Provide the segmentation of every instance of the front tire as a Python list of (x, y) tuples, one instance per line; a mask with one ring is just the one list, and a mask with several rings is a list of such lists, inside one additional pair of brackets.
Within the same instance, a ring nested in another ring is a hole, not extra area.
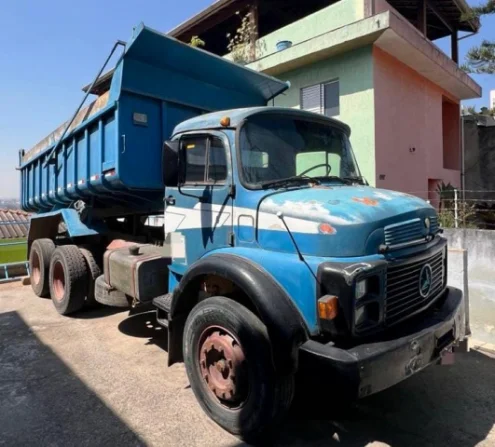
[(255, 440), (268, 431), (285, 415), (291, 404), (294, 393), (294, 379), (292, 375), (282, 377), (275, 371), (272, 360), (270, 342), (266, 327), (251, 311), (233, 300), (223, 297), (212, 297), (197, 304), (190, 313), (185, 324), (183, 343), (184, 360), (189, 380), (194, 393), (200, 404), (209, 417), (226, 430), (247, 440)]
[(81, 309), (84, 305), (88, 288), (88, 270), (85, 258), (77, 246), (73, 245), (67, 245), (56, 248), (52, 256), (50, 266), (50, 294), (54, 305), (57, 311), (62, 315), (68, 315)]

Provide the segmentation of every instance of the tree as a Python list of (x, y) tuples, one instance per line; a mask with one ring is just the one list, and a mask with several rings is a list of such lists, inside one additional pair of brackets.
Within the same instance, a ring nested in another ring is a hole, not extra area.
[(466, 112), (468, 115), (481, 116), (486, 116), (495, 117), (495, 107), (494, 109), (490, 109), (486, 107), (481, 107), (480, 111), (478, 112), (474, 106), (471, 106), (467, 107)]
[[(484, 40), (480, 46), (471, 48), (466, 55), (466, 62), (462, 68), (469, 73), (480, 74), (495, 74), (495, 41)], [(470, 20), (484, 15), (495, 14), (495, 0), (487, 0), (486, 3), (480, 5), (472, 8), (472, 12), (468, 14), (463, 15), (462, 20)]]

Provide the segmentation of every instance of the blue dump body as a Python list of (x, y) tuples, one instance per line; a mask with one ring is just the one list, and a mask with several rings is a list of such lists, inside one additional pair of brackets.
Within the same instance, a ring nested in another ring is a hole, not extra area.
[(135, 30), (116, 66), (107, 88), (92, 104), (80, 111), (62, 141), (59, 141), (68, 123), (62, 126), (29, 151), (21, 154), (21, 200), (23, 209), (36, 212), (46, 212), (68, 207), (77, 200), (89, 202), (95, 207), (118, 206), (131, 209), (159, 210), (163, 208), (163, 189), (161, 163), (161, 150), (164, 140), (170, 137), (175, 126), (186, 119), (211, 111), (241, 107), (266, 105), (267, 101), (288, 87), (285, 83), (240, 66), (201, 50), (196, 49), (148, 28), (141, 24)]

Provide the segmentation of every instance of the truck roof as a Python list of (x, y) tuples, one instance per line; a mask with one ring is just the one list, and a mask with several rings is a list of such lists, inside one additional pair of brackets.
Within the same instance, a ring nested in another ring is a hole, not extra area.
[(267, 113), (288, 114), (302, 118), (311, 119), (316, 119), (321, 121), (325, 121), (329, 124), (339, 128), (349, 136), (350, 134), (350, 127), (341, 121), (318, 114), (298, 109), (264, 106), (266, 107), (253, 107), (225, 110), (201, 115), (182, 122), (174, 128), (173, 135), (189, 131), (213, 129), (223, 128), (219, 121), (224, 117), (230, 117), (230, 128), (236, 128), (247, 118), (258, 114)]

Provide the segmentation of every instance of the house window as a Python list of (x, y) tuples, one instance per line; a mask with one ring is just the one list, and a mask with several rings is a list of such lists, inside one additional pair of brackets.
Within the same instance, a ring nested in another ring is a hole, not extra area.
[(301, 89), (301, 109), (331, 117), (332, 116), (336, 116), (340, 114), (340, 106), (339, 83), (338, 79), (334, 81), (315, 85), (307, 87)]

